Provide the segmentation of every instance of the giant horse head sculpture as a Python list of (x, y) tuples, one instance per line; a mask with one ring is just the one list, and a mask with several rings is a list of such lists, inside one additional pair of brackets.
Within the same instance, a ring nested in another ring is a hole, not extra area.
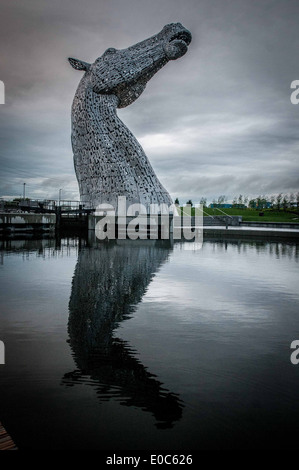
[(93, 207), (107, 203), (116, 208), (118, 196), (126, 196), (128, 204), (139, 203), (146, 205), (157, 203), (172, 204), (171, 198), (156, 176), (142, 148), (133, 135), (117, 116), (115, 108), (123, 108), (134, 102), (144, 90), (148, 81), (169, 61), (177, 59), (185, 54), (191, 41), (191, 33), (179, 23), (167, 25), (157, 34), (126, 49), (118, 50), (110, 48), (92, 64), (69, 57), (69, 61), (74, 68), (85, 72), (77, 90), (72, 107), (72, 144), (74, 155), (74, 163), (79, 185), (81, 201), (89, 204)]

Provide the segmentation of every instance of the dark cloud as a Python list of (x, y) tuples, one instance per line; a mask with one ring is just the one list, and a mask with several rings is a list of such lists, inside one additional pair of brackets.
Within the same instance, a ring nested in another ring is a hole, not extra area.
[(298, 191), (299, 107), (290, 103), (290, 83), (299, 77), (298, 57), (299, 39), (297, 22), (299, 11), (299, 0), (213, 0), (151, 0), (51, 0), (1, 0), (0, 36), (1, 78), (6, 86), (6, 105), (0, 105), (1, 169), (0, 196), (18, 196), (22, 191), (22, 183), (26, 181), (28, 195), (34, 197), (57, 197), (61, 187), (66, 198), (78, 198), (70, 140), (70, 107), (81, 73), (73, 71), (67, 62), (68, 55), (92, 62), (108, 47), (125, 48), (157, 32), (167, 23), (179, 21), (192, 32), (193, 40), (187, 54), (179, 60), (168, 64), (151, 80), (142, 96), (132, 106), (119, 111), (119, 115), (141, 142), (159, 177), (175, 198), (199, 200), (202, 195), (211, 198), (223, 193), (230, 197), (240, 193), (254, 194)]

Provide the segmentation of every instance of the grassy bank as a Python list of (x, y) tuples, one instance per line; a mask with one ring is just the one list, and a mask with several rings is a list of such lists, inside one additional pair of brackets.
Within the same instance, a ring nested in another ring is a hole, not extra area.
[[(297, 214), (293, 212), (279, 210), (264, 209), (263, 211), (252, 209), (250, 209), (224, 208), (226, 209), (220, 209), (229, 215), (237, 215), (242, 216), (242, 219), (245, 223), (246, 221), (269, 222), (299, 222), (299, 211)], [(217, 209), (209, 208), (204, 208), (204, 215), (208, 214), (214, 216), (225, 215)], [(192, 208), (192, 213), (194, 216), (194, 208)], [(259, 214), (263, 213), (263, 216), (259, 215)]]

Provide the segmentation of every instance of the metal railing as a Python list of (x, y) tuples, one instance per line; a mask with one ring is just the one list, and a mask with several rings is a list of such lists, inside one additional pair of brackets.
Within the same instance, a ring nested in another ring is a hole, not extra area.
[(215, 209), (220, 211), (221, 212), (226, 216), (231, 218), (232, 219), (234, 218), (230, 215), (226, 213), (220, 209), (219, 208), (215, 208)]
[(14, 210), (18, 211), (31, 212), (38, 212), (42, 213), (49, 212), (56, 212), (59, 207), (61, 212), (90, 211), (92, 210), (89, 204), (78, 201), (70, 200), (59, 200), (43, 199), (45, 200), (37, 199), (31, 199), (27, 198), (12, 202), (8, 201), (1, 201), (0, 210), (5, 212), (6, 210), (10, 212)]
[[(207, 216), (213, 219), (213, 220), (217, 220), (215, 219), (220, 217), (218, 216), (213, 216), (204, 210), (205, 209), (198, 208), (197, 209), (201, 210), (202, 213)], [(222, 213), (227, 217), (233, 220), (233, 217), (230, 215), (226, 213), (222, 210), (218, 208), (213, 208), (218, 210)], [(187, 214), (183, 209), (183, 207), (181, 207), (181, 215), (184, 214), (182, 215), (190, 216), (190, 214)], [(221, 217), (223, 223), (224, 222), (226, 226), (227, 229), (228, 225), (228, 221), (227, 220), (223, 220), (224, 218), (225, 217)]]
[[(196, 209), (200, 209), (203, 213), (204, 214), (212, 218), (213, 220), (214, 218), (213, 216), (209, 214), (205, 211), (202, 209), (198, 208)], [(181, 210), (181, 214), (188, 216), (190, 216), (190, 214), (188, 214), (185, 212), (184, 212), (182, 207), (180, 208)]]

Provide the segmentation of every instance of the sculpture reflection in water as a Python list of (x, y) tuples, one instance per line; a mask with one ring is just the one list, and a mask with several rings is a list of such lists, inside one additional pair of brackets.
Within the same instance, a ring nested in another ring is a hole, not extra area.
[(78, 369), (64, 375), (62, 384), (73, 385), (80, 383), (96, 386), (98, 398), (102, 401), (113, 399), (119, 399), (122, 405), (138, 407), (145, 411), (151, 412), (155, 419), (157, 428), (169, 428), (181, 418), (183, 405), (178, 396), (162, 387), (162, 383), (155, 378), (136, 357), (136, 352), (124, 340), (114, 337), (114, 331), (123, 320), (130, 318), (144, 294), (155, 273), (167, 259), (171, 248), (170, 241), (142, 240), (116, 240), (103, 243), (97, 242), (87, 248), (80, 250), (72, 284), (72, 289), (69, 305), (69, 320), (68, 324), (69, 340)]

